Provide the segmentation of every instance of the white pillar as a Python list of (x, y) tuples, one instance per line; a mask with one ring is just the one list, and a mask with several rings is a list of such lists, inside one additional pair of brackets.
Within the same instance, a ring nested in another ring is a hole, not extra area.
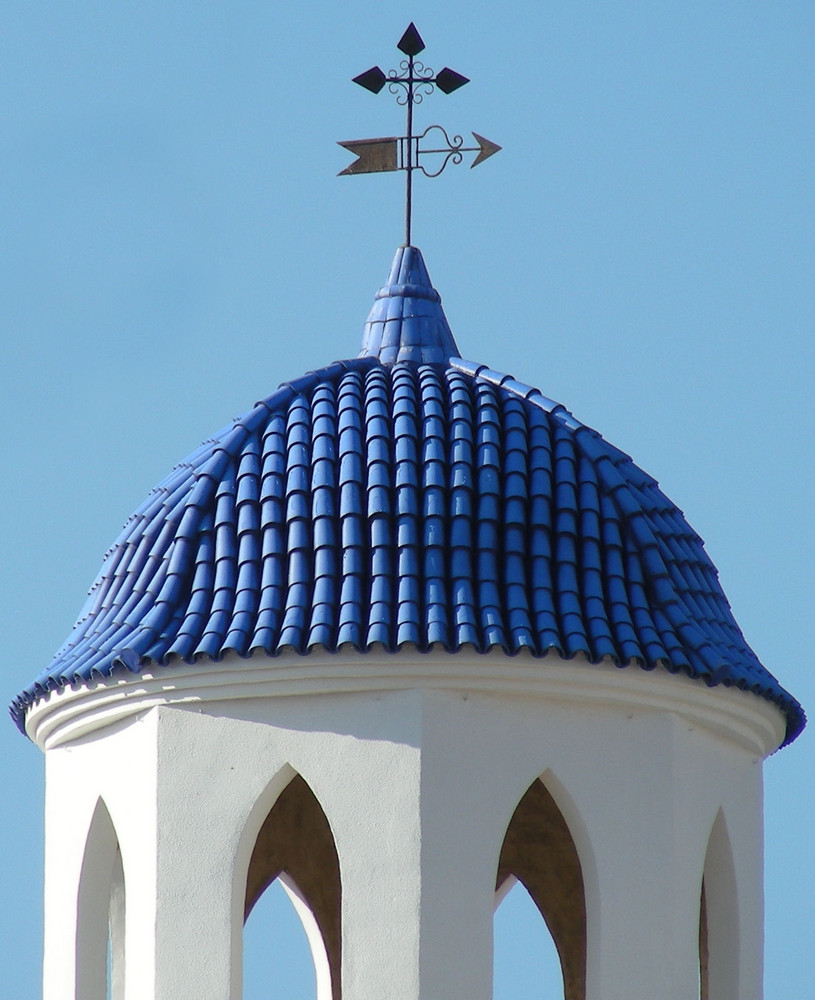
[[(44, 1000), (104, 1000), (106, 993), (106, 954), (110, 906), (124, 901), (126, 1000), (152, 996), (154, 967), (153, 948), (155, 921), (155, 870), (153, 862), (156, 821), (155, 713), (112, 728), (105, 736), (49, 750), (46, 756), (46, 871), (45, 894)], [(121, 855), (122, 881), (117, 885), (114, 850), (117, 841)]]
[(421, 820), (422, 824), (421, 877), (422, 904), (420, 962), (420, 988), (415, 997), (443, 997), (447, 1000), (490, 1000), (492, 993), (492, 944), (495, 885), (498, 857), (495, 849), (494, 822), (490, 807), (496, 793), (489, 780), (490, 764), (483, 759), (491, 751), (481, 743), (481, 733), (472, 724), (469, 696), (454, 692), (434, 691), (423, 695)]
[(66, 751), (62, 750), (48, 755), (46, 763), (44, 960), (43, 969), (43, 1000), (74, 1000), (76, 993), (76, 960), (78, 925), (78, 901), (80, 881), (88, 836), (98, 797), (83, 786), (82, 776), (69, 766), (72, 762)]
[(709, 1000), (761, 1000), (763, 992), (764, 911), (763, 861), (762, 778), (760, 761), (753, 760), (735, 772), (724, 797), (722, 809), (713, 827), (706, 857), (705, 872), (707, 907)]

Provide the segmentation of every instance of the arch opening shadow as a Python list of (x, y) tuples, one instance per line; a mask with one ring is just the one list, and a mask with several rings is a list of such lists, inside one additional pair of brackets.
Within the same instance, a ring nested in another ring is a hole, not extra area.
[(544, 920), (557, 950), (562, 971), (564, 1000), (585, 1000), (586, 986), (586, 909), (583, 876), (579, 857), (568, 826), (554, 799), (541, 780), (536, 779), (519, 802), (509, 823), (500, 854), (496, 882), (496, 893), (500, 899), (508, 881), (513, 878), (522, 883)]
[(261, 826), (249, 863), (244, 908), (244, 922), (268, 887), (278, 878), (299, 917), (310, 944), (316, 974), (318, 1000), (341, 1000), (341, 888), (339, 862), (333, 835), (323, 809), (304, 779), (297, 774), (281, 793)]

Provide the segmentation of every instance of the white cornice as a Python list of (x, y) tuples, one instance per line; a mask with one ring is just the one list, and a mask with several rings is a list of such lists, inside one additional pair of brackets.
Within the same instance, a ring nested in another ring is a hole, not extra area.
[(395, 654), (342, 652), (271, 658), (260, 654), (246, 660), (233, 654), (219, 663), (175, 664), (147, 669), (136, 675), (125, 673), (49, 693), (36, 701), (26, 712), (26, 732), (44, 751), (91, 734), (152, 707), (302, 696), (423, 689), (438, 689), (539, 699), (576, 706), (617, 708), (622, 711), (667, 711), (681, 716), (691, 726), (699, 726), (733, 741), (763, 759), (780, 746), (785, 734), (785, 718), (776, 706), (755, 695), (732, 688), (709, 688), (702, 682), (661, 670), (645, 671), (636, 666), (621, 669), (611, 664), (593, 665), (579, 658), (568, 662), (551, 655), (542, 659), (464, 653)]

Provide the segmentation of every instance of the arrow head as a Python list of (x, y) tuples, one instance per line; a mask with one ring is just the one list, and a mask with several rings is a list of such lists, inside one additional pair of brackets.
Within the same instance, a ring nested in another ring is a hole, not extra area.
[(502, 149), (501, 146), (472, 131), (472, 134), (478, 145), (479, 151), (471, 165), (471, 169), (479, 164)]

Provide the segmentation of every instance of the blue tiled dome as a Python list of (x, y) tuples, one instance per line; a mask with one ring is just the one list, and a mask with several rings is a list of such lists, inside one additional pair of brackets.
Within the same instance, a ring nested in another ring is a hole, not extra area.
[(777, 704), (787, 716), (789, 742), (805, 724), (801, 707), (760, 663), (740, 632), (701, 541), (656, 483), (625, 455), (534, 387), (461, 358), (418, 249), (402, 247), (366, 323), (362, 354), (290, 381), (203, 445), (172, 471), (132, 516), (107, 556), (76, 627), (51, 664), (11, 706), (21, 728), (26, 707), (46, 691), (150, 664), (237, 654), (384, 649), (504, 651), (542, 656), (549, 652), (682, 672), (707, 683), (737, 686)]

